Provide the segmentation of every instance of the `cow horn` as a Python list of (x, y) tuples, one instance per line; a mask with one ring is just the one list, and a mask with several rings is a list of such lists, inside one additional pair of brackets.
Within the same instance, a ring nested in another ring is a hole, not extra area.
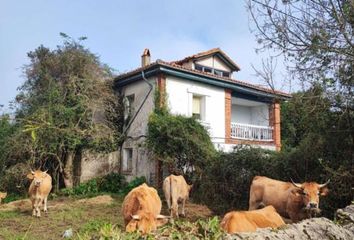
[(48, 169), (43, 172), (45, 173), (49, 172), (48, 171)]
[(171, 217), (167, 216), (166, 216), (159, 214), (156, 216), (156, 219), (168, 219)]
[(31, 169), (31, 173), (34, 174), (36, 173)]
[(131, 215), (132, 219), (136, 220), (140, 220), (140, 216), (138, 215)]
[(319, 188), (323, 188), (324, 187), (330, 183), (330, 179), (329, 178), (327, 182), (323, 184), (319, 184)]
[(292, 179), (291, 177), (290, 179), (292, 183), (295, 187), (300, 188), (302, 187), (302, 185), (298, 183), (295, 183)]

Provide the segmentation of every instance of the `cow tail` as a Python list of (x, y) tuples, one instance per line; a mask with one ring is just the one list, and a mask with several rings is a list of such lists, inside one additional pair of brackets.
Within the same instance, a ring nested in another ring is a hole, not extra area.
[(172, 214), (172, 203), (173, 205), (172, 198), (172, 177), (171, 176), (169, 177), (170, 183), (170, 190), (169, 188), (170, 192), (170, 210)]

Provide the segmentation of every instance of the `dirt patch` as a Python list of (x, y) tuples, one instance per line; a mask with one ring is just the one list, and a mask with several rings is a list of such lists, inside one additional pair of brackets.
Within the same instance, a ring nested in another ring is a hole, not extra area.
[(109, 195), (103, 195), (95, 197), (91, 198), (83, 199), (76, 201), (79, 203), (93, 205), (104, 204), (108, 205), (113, 203), (113, 198)]
[(213, 214), (213, 213), (208, 207), (204, 205), (200, 205), (192, 203), (188, 203), (187, 205), (186, 203), (186, 209), (185, 209), (188, 220), (189, 219), (193, 221), (194, 221), (200, 218), (207, 218), (212, 216)]

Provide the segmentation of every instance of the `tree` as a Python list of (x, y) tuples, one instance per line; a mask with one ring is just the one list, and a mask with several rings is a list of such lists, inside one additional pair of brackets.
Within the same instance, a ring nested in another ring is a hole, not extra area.
[(195, 118), (178, 115), (173, 115), (169, 113), (166, 104), (166, 96), (157, 91), (155, 94), (155, 111), (150, 115), (148, 125), (148, 130), (146, 142), (147, 148), (154, 154), (156, 158), (169, 166), (169, 171), (174, 174), (182, 174), (190, 178), (202, 173), (202, 170), (213, 160), (216, 153), (207, 130)]
[(353, 111), (354, 57), (354, 1), (348, 0), (248, 0), (248, 6), (251, 17), (255, 25), (254, 31), (258, 42), (260, 43), (261, 49), (272, 49), (285, 57), (286, 63), (289, 71), (307, 87), (320, 83), (325, 90), (325, 94), (330, 98), (333, 106), (345, 111)]
[[(112, 86), (112, 73), (110, 68), (100, 62), (98, 58), (80, 43), (85, 38), (80, 38), (78, 43), (64, 34), (60, 34), (64, 37), (64, 44), (52, 50), (42, 46), (27, 54), (31, 63), (24, 68), (26, 82), (19, 88), (20, 92), (15, 99), (18, 104), (15, 121), (22, 126), (17, 138), (26, 139), (23, 143), (25, 151), (29, 157), (32, 166), (49, 168), (54, 177), (61, 176), (66, 187), (72, 187), (74, 183), (75, 167), (80, 159), (80, 152), (85, 149), (93, 149), (99, 151), (110, 151), (116, 149), (120, 136), (121, 129), (120, 112), (121, 105), (119, 99), (114, 93)], [(19, 151), (19, 149), (12, 149), (12, 151)]]

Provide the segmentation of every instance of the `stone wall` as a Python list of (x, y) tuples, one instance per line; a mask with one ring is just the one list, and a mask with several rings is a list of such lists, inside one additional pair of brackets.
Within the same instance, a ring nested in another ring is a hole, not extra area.
[(119, 173), (120, 155), (118, 151), (112, 152), (107, 154), (90, 152), (91, 151), (86, 151), (82, 153), (81, 159), (81, 163), (79, 167), (80, 169), (80, 174), (79, 178), (81, 183), (85, 182), (93, 178), (103, 176), (113, 172)]

